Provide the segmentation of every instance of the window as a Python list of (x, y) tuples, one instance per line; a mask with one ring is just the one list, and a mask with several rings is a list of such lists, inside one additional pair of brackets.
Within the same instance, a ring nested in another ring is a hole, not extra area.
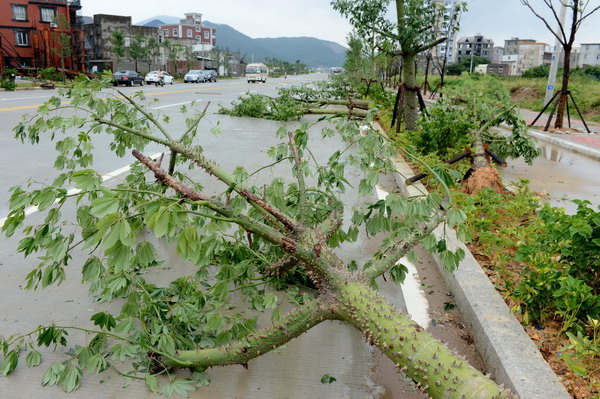
[(195, 25), (195, 30), (196, 32), (200, 32), (201, 30), (201, 25)]
[(173, 29), (173, 35), (174, 37), (178, 37), (178, 29)]
[(27, 31), (15, 31), (15, 37), (16, 45), (19, 46), (29, 46), (29, 32)]
[(196, 43), (200, 43), (201, 41), (201, 37), (200, 35), (196, 35), (195, 37), (196, 41)]
[(210, 33), (209, 31), (205, 31), (204, 33), (204, 37), (205, 39), (209, 39), (210, 37)]
[(131, 45), (131, 37), (127, 36), (125, 37), (124, 38), (124, 46), (126, 47), (130, 47)]
[(27, 21), (27, 6), (23, 5), (12, 5), (13, 16), (13, 20), (22, 21)]
[(499, 73), (502, 74), (504, 73), (504, 67), (499, 67), (498, 70)]
[(169, 36), (169, 30), (167, 29), (163, 29), (164, 36), (167, 37)]
[(193, 37), (193, 30), (191, 29), (187, 29), (187, 37), (189, 38)]
[(54, 23), (56, 15), (56, 10), (53, 8), (40, 7), (41, 22), (45, 22)]

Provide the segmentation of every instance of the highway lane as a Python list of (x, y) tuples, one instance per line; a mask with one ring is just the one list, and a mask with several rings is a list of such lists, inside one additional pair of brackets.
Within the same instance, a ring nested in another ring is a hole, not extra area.
[[(55, 158), (54, 143), (43, 137), (38, 145), (23, 144), (13, 138), (15, 133), (11, 130), (22, 120), (24, 115), (33, 115), (39, 106), (56, 94), (54, 91), (21, 91), (17, 92), (0, 92), (0, 182), (0, 219), (7, 214), (8, 188), (17, 185), (26, 185), (32, 176), (39, 182), (48, 183), (56, 174), (53, 168)], [(288, 79), (270, 79), (267, 84), (249, 84), (243, 79), (217, 81), (216, 83), (196, 84), (186, 84), (180, 83), (162, 87), (148, 86), (119, 88), (124, 94), (131, 95), (142, 90), (156, 112), (162, 112), (171, 118), (170, 128), (174, 131), (183, 129), (185, 119), (179, 112), (182, 105), (189, 105), (193, 101), (197, 101), (197, 107), (202, 109), (207, 101), (211, 102), (208, 114), (200, 127), (209, 130), (227, 118), (216, 114), (219, 103), (228, 104), (242, 94), (249, 91), (272, 95), (276, 94), (277, 87), (308, 81), (316, 77), (301, 76)], [(115, 156), (107, 147), (110, 141), (103, 137), (94, 137), (94, 143), (96, 150), (94, 167), (103, 175), (122, 167), (131, 162), (130, 158), (122, 159)], [(152, 145), (147, 150), (152, 153), (160, 150), (160, 146)], [(160, 102), (154, 103), (155, 98)]]

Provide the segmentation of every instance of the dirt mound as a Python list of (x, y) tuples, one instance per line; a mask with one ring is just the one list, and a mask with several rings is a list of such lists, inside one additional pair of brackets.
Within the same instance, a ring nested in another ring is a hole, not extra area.
[(534, 100), (539, 99), (540, 95), (535, 88), (529, 87), (515, 87), (511, 89), (511, 99), (516, 102), (525, 102)]
[(463, 184), (463, 191), (468, 194), (473, 194), (485, 187), (491, 188), (499, 193), (503, 192), (504, 190), (499, 173), (496, 168), (489, 167), (476, 170)]

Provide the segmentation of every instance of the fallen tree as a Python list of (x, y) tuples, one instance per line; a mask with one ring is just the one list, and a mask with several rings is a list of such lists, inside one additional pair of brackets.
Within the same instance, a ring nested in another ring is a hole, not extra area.
[[(274, 164), (289, 163), (296, 181), (276, 179), (262, 188), (249, 185), (251, 174), (241, 167), (229, 172), (210, 160), (196, 142), (199, 123), (205, 113), (196, 112), (187, 117), (185, 129), (177, 139), (166, 125), (168, 117), (151, 113), (141, 92), (133, 99), (116, 89), (109, 89), (110, 75), (99, 81), (89, 81), (83, 77), (65, 93), (68, 102), (53, 97), (32, 117), (15, 127), (17, 138), (36, 144), (43, 135), (56, 141), (58, 174), (54, 183), (28, 191), (13, 186), (9, 214), (2, 230), (8, 237), (19, 231), (25, 235), (18, 248), (25, 256), (35, 253), (42, 259), (27, 277), (27, 289), (62, 283), (76, 251), (88, 254), (82, 268), (83, 282), (90, 285), (90, 294), (103, 302), (120, 301), (123, 305), (119, 315), (101, 311), (91, 317), (97, 329), (49, 324), (30, 332), (0, 340), (3, 357), (0, 372), (4, 376), (16, 369), (21, 353), (27, 351), (26, 361), (31, 367), (42, 363), (42, 354), (36, 347), (68, 345), (68, 330), (84, 331), (90, 339), (86, 345), (71, 348), (65, 361), (51, 365), (44, 377), (43, 385), (61, 385), (68, 393), (78, 388), (81, 374), (103, 371), (117, 361), (131, 360), (136, 366), (123, 377), (144, 379), (150, 390), (167, 394), (189, 390), (206, 383), (206, 368), (232, 364), (248, 364), (252, 359), (276, 348), (325, 320), (342, 320), (357, 329), (425, 392), (435, 398), (497, 398), (506, 396), (496, 384), (456, 356), (387, 302), (376, 290), (376, 279), (386, 273), (400, 283), (406, 270), (399, 262), (418, 243), (440, 254), (449, 269), (456, 268), (463, 254), (451, 252), (431, 233), (446, 217), (451, 228), (464, 220), (464, 214), (452, 207), (451, 198), (432, 195), (408, 199), (391, 193), (386, 200), (355, 209), (350, 226), (343, 224), (344, 205), (339, 197), (349, 186), (343, 171), (352, 162), (366, 173), (358, 188), (360, 196), (370, 195), (380, 173), (393, 170), (393, 163), (386, 160), (397, 151), (387, 139), (366, 125), (344, 120), (323, 130), (324, 137), (338, 132), (349, 146), (333, 152), (323, 165), (316, 164), (307, 145), (310, 124), (303, 123), (293, 131), (282, 128), (278, 134), (287, 141), (270, 150)], [(122, 184), (107, 186), (97, 172), (88, 168), (95, 156), (90, 137), (96, 133), (111, 136), (110, 148), (121, 157), (131, 153), (138, 161)], [(152, 242), (144, 238), (147, 233), (172, 244), (183, 261), (192, 262), (195, 272), (159, 287), (145, 279), (161, 261)], [(335, 251), (341, 243), (355, 241), (361, 227), (370, 235), (386, 235), (374, 258), (362, 265), (343, 262)], [(232, 292), (240, 293), (251, 310), (273, 308), (272, 325), (259, 329), (253, 317), (230, 312)], [(149, 143), (161, 144), (170, 154), (178, 154), (173, 171), (165, 171), (160, 164), (142, 153)], [(224, 191), (211, 196), (204, 192), (201, 181), (184, 171), (200, 167), (208, 177), (224, 183)], [(40, 225), (24, 226), (26, 211), (34, 206), (47, 215)], [(284, 292), (296, 307), (284, 316), (277, 312), (277, 304)], [(71, 201), (77, 208), (77, 220), (64, 220), (61, 214)], [(173, 370), (187, 367), (194, 371), (192, 378), (180, 378)]]

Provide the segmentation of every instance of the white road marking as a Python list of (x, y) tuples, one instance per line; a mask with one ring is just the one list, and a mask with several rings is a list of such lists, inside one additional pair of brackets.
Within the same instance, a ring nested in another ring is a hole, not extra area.
[(36, 96), (26, 97), (8, 98), (4, 98), (0, 99), (0, 101), (13, 101), (30, 99), (47, 98), (49, 98), (53, 96), (51, 95), (46, 95), (44, 96)]
[[(397, 263), (405, 266), (408, 270), (405, 280), (402, 285), (402, 292), (410, 318), (424, 329), (428, 328), (431, 322), (431, 319), (429, 315), (429, 304), (417, 271), (416, 266), (405, 257)], [(385, 200), (388, 194), (384, 189), (377, 185), (375, 188), (379, 200)]]
[[(189, 101), (185, 102), (173, 104), (162, 106), (156, 107), (150, 108), (154, 110), (155, 110), (172, 107), (188, 104), (194, 102), (192, 101)], [(196, 102), (200, 102), (202, 100), (196, 100)]]
[[(103, 183), (120, 175), (129, 171), (132, 165), (125, 166), (102, 176)], [(38, 211), (39, 210), (37, 206), (33, 206), (25, 209), (25, 216), (28, 216)], [(72, 188), (67, 192), (67, 195), (76, 195), (83, 190)], [(164, 153), (156, 153), (149, 157), (151, 159), (157, 159)], [(0, 219), (0, 227), (4, 225), (4, 224), (8, 217), (3, 217), (5, 218)]]

